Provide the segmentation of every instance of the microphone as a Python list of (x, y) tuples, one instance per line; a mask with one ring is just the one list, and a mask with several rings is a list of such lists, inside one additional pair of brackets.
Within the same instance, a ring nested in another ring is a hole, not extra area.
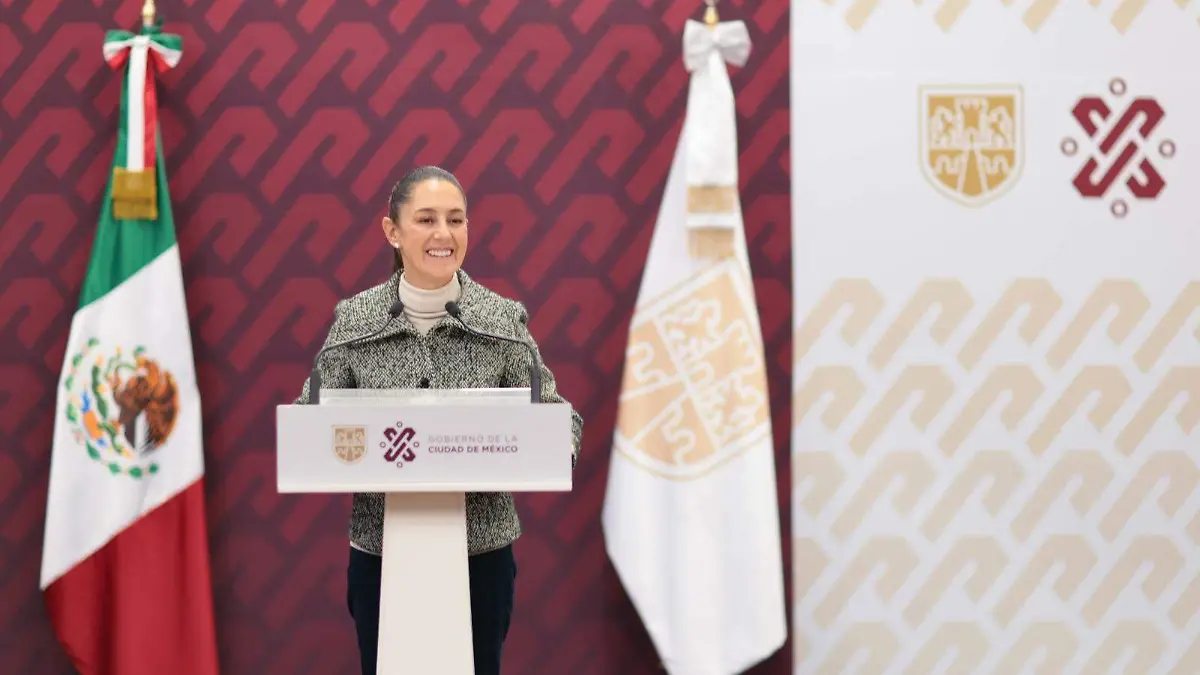
[(335, 349), (344, 347), (353, 343), (369, 339), (383, 332), (395, 318), (402, 314), (404, 307), (403, 302), (398, 299), (388, 310), (388, 319), (377, 329), (369, 334), (363, 335), (331, 344), (318, 351), (313, 361), (313, 366), (309, 379), (309, 404), (320, 404), (321, 376), (317, 364), (318, 359), (325, 353)]
[(526, 348), (531, 353), (532, 361), (530, 368), (531, 388), (531, 403), (541, 403), (541, 388), (540, 361), (537, 353), (533, 346), (525, 341), (513, 338), (482, 332), (474, 329), (467, 324), (461, 316), (461, 310), (455, 301), (450, 301), (445, 304), (446, 312), (455, 319), (468, 332), (474, 335), (482, 337), (518, 344)]

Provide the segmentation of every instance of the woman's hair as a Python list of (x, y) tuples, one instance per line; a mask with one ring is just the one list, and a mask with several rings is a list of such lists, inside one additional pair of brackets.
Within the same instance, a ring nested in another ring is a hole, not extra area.
[[(412, 170), (400, 179), (393, 187), (389, 196), (387, 217), (399, 225), (399, 212), (402, 205), (407, 204), (411, 201), (415, 187), (424, 181), (434, 179), (447, 181), (457, 187), (466, 203), (466, 196), (465, 191), (455, 176), (451, 173), (437, 166), (422, 166)], [(403, 264), (399, 249), (393, 249), (393, 272), (399, 272), (403, 270)]]

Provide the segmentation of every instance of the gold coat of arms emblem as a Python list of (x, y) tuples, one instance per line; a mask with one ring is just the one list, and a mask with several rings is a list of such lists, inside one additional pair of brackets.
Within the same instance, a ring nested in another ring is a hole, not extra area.
[(335, 456), (343, 462), (350, 464), (360, 461), (366, 455), (366, 428), (362, 426), (335, 426), (333, 430), (333, 448)]
[(662, 478), (679, 481), (698, 479), (750, 449), (770, 445), (771, 435), (768, 394), (761, 337), (749, 278), (733, 259), (700, 273), (635, 312), (629, 337), (616, 428), (616, 449), (633, 463)]
[(920, 88), (920, 148), (922, 172), (937, 191), (964, 206), (977, 207), (989, 203), (1007, 192), (1019, 178), (1023, 164), (1023, 91), (1019, 85), (992, 85), (988, 86), (925, 86)]

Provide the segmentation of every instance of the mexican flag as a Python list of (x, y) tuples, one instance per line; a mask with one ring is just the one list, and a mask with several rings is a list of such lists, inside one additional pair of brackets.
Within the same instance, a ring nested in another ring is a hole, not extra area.
[(218, 672), (203, 483), (201, 404), (196, 380), (180, 262), (156, 117), (154, 75), (179, 63), (181, 40), (150, 25), (140, 35), (110, 30), (103, 45), (106, 62), (125, 73), (116, 151), (77, 312), (72, 322), (57, 394), (40, 587), (56, 634), (81, 675), (210, 675)]

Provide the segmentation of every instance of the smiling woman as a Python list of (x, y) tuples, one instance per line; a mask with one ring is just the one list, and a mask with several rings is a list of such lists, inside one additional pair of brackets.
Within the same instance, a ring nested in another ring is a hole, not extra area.
[(465, 191), (454, 175), (436, 166), (423, 166), (408, 172), (393, 188), (389, 197), (388, 212), (381, 222), (384, 234), (394, 251), (394, 272), (399, 274), (398, 293), (408, 319), (423, 335), (446, 315), (446, 302), (458, 302), (461, 294), (461, 284), (457, 274), (462, 265), (467, 250), (468, 232)]
[(411, 171), (394, 186), (389, 199), (388, 214), (381, 222), (385, 235), (395, 251), (395, 267), (407, 282), (420, 289), (431, 290), (440, 288), (451, 282), (465, 257), (468, 239), (465, 191), (452, 174), (438, 167), (426, 166)]
[[(340, 301), (325, 346), (369, 334), (340, 348), (319, 354), (315, 365), (326, 387), (375, 389), (531, 387), (544, 402), (565, 403), (546, 364), (531, 354), (537, 347), (528, 329), (529, 314), (521, 303), (499, 295), (471, 279), (461, 268), (467, 251), (468, 225), (465, 190), (451, 173), (437, 167), (420, 167), (405, 175), (392, 189), (382, 231), (394, 252), (395, 268), (387, 281)], [(468, 566), (475, 675), (499, 674), (501, 654), (512, 614), (517, 568), (512, 545), (522, 532), (512, 493), (487, 492), (466, 494)], [(378, 647), (384, 499), (382, 494), (354, 494), (349, 527), (350, 550), (347, 603), (355, 625), (363, 675), (375, 674)], [(510, 452), (511, 444), (500, 438), (477, 441), (449, 436), (435, 450), (442, 453), (466, 452), (467, 443), (486, 452)], [(483, 339), (464, 330), (463, 322), (485, 332), (534, 345), (532, 351), (508, 341)], [(583, 421), (572, 408), (572, 464), (580, 446)], [(309, 403), (310, 382), (306, 382), (296, 403)], [(447, 303), (459, 306), (458, 317), (447, 316)], [(403, 313), (393, 313), (397, 299), (403, 304)], [(422, 445), (425, 453), (435, 448)], [(537, 385), (531, 372), (538, 372)]]

